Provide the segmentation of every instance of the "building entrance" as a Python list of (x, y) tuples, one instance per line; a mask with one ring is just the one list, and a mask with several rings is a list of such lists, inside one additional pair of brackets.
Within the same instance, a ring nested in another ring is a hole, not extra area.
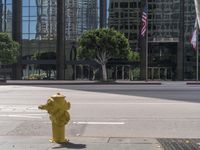
[(175, 80), (176, 78), (176, 74), (177, 60), (176, 55), (177, 57), (177, 43), (175, 42), (167, 42), (163, 43), (151, 43), (149, 44), (148, 61), (148, 78), (151, 80)]

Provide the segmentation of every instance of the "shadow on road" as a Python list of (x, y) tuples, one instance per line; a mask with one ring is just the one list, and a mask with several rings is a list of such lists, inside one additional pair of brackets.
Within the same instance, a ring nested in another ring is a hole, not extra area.
[(66, 148), (75, 149), (85, 149), (86, 147), (86, 145), (84, 144), (77, 144), (69, 142), (65, 143), (63, 143), (58, 145), (58, 146), (53, 147), (52, 149)]
[(152, 86), (150, 85), (144, 86), (137, 88), (137, 85), (131, 86), (121, 86), (115, 85), (111, 86), (105, 85), (33, 85), (36, 87), (58, 88), (62, 89), (75, 90), (90, 92), (94, 92), (112, 94), (117, 94), (131, 96), (145, 97), (152, 98), (156, 98), (165, 100), (178, 101), (197, 103), (200, 103), (199, 93), (200, 89), (200, 87), (191, 87), (187, 86), (178, 88), (174, 87), (166, 87), (168, 88), (159, 85), (157, 86)]

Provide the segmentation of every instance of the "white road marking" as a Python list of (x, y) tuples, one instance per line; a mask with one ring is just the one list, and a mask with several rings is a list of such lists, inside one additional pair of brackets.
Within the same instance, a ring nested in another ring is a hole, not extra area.
[(43, 111), (38, 109), (38, 106), (23, 105), (0, 105), (0, 112), (41, 112), (39, 113), (43, 112), (45, 111)]
[(200, 105), (200, 104), (192, 103), (188, 102), (184, 102), (176, 103), (175, 102), (163, 103), (158, 102), (158, 103), (153, 102), (151, 103), (144, 103), (140, 102), (142, 103), (138, 102), (139, 103), (135, 102), (137, 103), (72, 103), (72, 105), (183, 105), (187, 104), (188, 106), (188, 104), (195, 105), (193, 104), (198, 105)]
[(93, 125), (123, 125), (126, 123), (124, 122), (73, 122), (73, 124), (79, 124), (82, 125), (80, 124)]
[(0, 117), (5, 117), (18, 118), (24, 118), (37, 119), (42, 119), (42, 117), (41, 116), (37, 116), (25, 115), (21, 114), (23, 115), (19, 114), (17, 115), (0, 115)]

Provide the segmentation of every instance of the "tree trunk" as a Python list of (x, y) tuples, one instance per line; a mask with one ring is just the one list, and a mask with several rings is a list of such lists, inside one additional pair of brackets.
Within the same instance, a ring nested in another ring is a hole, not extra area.
[(102, 66), (103, 79), (103, 81), (107, 81), (107, 75), (106, 64), (102, 64), (101, 66)]

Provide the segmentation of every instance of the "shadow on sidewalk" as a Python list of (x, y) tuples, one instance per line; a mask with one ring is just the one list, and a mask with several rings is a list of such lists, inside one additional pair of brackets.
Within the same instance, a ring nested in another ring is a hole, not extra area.
[(77, 144), (69, 142), (65, 143), (61, 143), (58, 145), (52, 148), (53, 149), (65, 148), (76, 149), (85, 149), (86, 147), (86, 145), (84, 144)]

